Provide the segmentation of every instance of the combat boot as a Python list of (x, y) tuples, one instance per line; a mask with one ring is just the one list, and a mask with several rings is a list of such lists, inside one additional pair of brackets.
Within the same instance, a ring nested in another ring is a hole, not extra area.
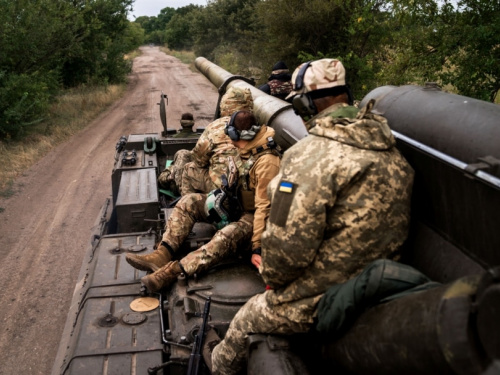
[(172, 256), (168, 249), (164, 245), (160, 243), (155, 251), (149, 254), (143, 255), (130, 254), (130, 253), (126, 255), (126, 261), (133, 267), (139, 270), (148, 271), (156, 271), (165, 265), (172, 260)]
[(211, 374), (212, 372), (212, 353), (215, 346), (219, 344), (221, 340), (214, 328), (210, 328), (206, 334), (206, 337), (203, 344), (202, 351), (202, 355), (204, 360)]
[(150, 292), (156, 292), (163, 288), (168, 286), (174, 282), (177, 278), (183, 271), (178, 261), (170, 261), (164, 266), (153, 273), (145, 276), (141, 278), (142, 283), (145, 285)]

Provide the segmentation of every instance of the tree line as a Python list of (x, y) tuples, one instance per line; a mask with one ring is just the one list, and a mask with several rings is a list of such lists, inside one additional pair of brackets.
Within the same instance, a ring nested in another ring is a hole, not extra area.
[(421, 84), (433, 81), (456, 93), (488, 101), (494, 102), (500, 87), (500, 2), (495, 0), (250, 0), (211, 0), (204, 7), (191, 5), (180, 9), (166, 8), (156, 17), (139, 17), (134, 21), (141, 24), (150, 42), (167, 45), (170, 49), (190, 49), (234, 73), (253, 76), (257, 70), (261, 84), (276, 61), (284, 60), (292, 71), (299, 64), (307, 60), (326, 57), (341, 58), (348, 71), (348, 79), (356, 97), (362, 97), (373, 88), (383, 85)]
[(302, 62), (313, 59), (328, 57), (341, 59), (349, 72), (347, 78), (356, 98), (361, 98), (373, 88), (384, 85), (422, 84), (429, 81), (436, 82), (449, 91), (487, 101), (495, 102), (500, 86), (500, 0), (209, 0), (206, 6), (191, 5), (175, 9), (166, 6), (156, 17), (138, 17), (133, 22), (126, 20), (133, 7), (132, 0), (0, 0), (0, 129), (0, 139), (15, 138), (35, 123), (42, 120), (53, 97), (62, 90), (73, 86), (124, 82), (131, 67), (123, 55), (144, 43), (154, 43), (175, 50), (189, 50), (214, 62), (232, 73), (256, 78), (258, 84), (265, 82), (275, 61), (283, 60), (292, 70)]

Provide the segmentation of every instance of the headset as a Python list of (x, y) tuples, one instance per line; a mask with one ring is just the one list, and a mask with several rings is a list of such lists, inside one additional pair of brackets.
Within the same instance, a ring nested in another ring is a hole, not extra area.
[(246, 130), (239, 131), (234, 125), (237, 114), (243, 111), (235, 111), (231, 116), (229, 123), (227, 123), (224, 131), (226, 135), (228, 135), (232, 141), (237, 141), (241, 139), (249, 141), (253, 139), (260, 129), (262, 127), (259, 125), (252, 125), (250, 129)]
[[(330, 88), (316, 90), (312, 92), (295, 95), (292, 100), (292, 105), (295, 113), (306, 121), (307, 121), (318, 113), (317, 107), (314, 103), (313, 99), (315, 99), (330, 95), (335, 96), (343, 93), (347, 93), (349, 105), (353, 105), (353, 97), (349, 86), (347, 84), (344, 86), (337, 86)], [(302, 65), (296, 77), (294, 90), (296, 91), (301, 90), (304, 86), (304, 76), (312, 61), (308, 61)]]

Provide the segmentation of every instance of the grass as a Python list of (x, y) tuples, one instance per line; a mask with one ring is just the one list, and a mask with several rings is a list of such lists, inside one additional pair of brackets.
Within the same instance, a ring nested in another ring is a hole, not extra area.
[[(7, 198), (18, 192), (14, 180), (38, 160), (47, 154), (58, 145), (84, 128), (94, 119), (125, 93), (126, 85), (109, 85), (105, 87), (81, 87), (65, 91), (62, 95), (58, 96), (52, 105), (47, 120), (33, 128), (24, 139), (16, 141), (0, 142), (0, 154), (3, 160), (0, 166), (0, 197)], [(0, 206), (0, 212), (4, 211)]]
[(189, 68), (193, 71), (197, 71), (194, 64), (196, 57), (195, 53), (192, 51), (179, 51), (171, 50), (165, 47), (160, 47), (160, 50), (168, 55), (174, 56), (180, 60), (185, 64), (189, 65)]

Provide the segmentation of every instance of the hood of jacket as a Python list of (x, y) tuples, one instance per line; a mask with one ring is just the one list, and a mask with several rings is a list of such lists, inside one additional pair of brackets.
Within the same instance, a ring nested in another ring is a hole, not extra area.
[(387, 150), (395, 146), (396, 142), (389, 126), (386, 118), (371, 112), (374, 104), (373, 99), (353, 117), (356, 112), (356, 108), (343, 103), (338, 103), (329, 107), (311, 119), (307, 125), (311, 126), (309, 133), (314, 135), (332, 139), (338, 142), (362, 149), (375, 150)]

